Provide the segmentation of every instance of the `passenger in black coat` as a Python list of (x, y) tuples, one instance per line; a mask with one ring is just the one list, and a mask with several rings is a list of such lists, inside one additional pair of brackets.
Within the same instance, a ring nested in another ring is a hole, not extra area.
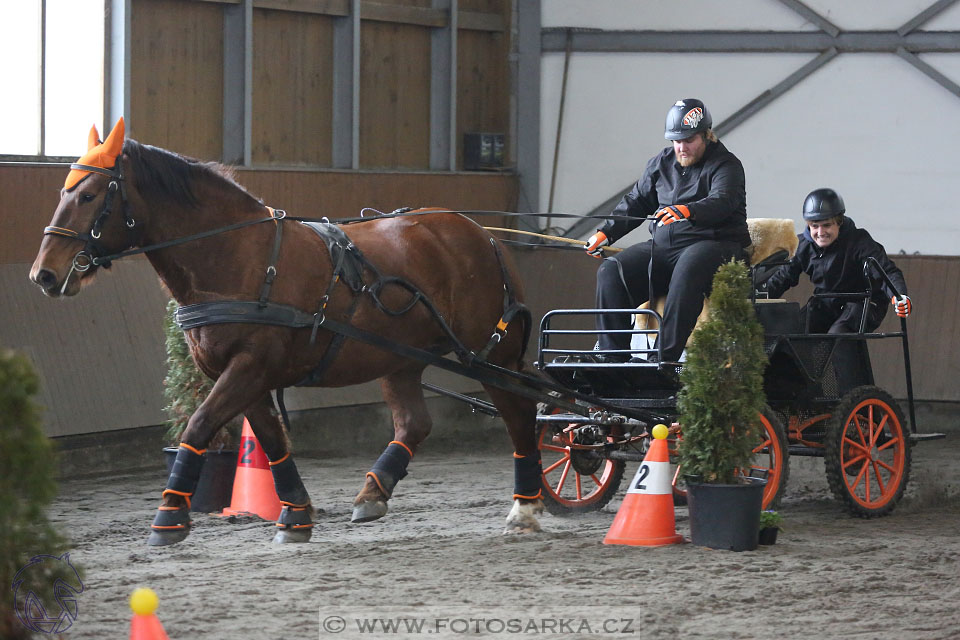
[[(872, 333), (886, 316), (888, 300), (902, 317), (907, 317), (913, 308), (902, 272), (887, 255), (882, 245), (875, 241), (865, 229), (857, 227), (852, 219), (846, 216), (842, 198), (833, 189), (817, 189), (806, 196), (803, 213), (807, 228), (799, 237), (799, 244), (795, 256), (764, 283), (763, 287), (771, 298), (778, 298), (788, 289), (798, 284), (801, 273), (806, 273), (814, 286), (814, 293), (857, 293), (871, 290), (865, 330)], [(860, 330), (864, 300), (811, 298), (801, 313), (803, 319), (809, 312), (810, 331), (814, 333), (854, 333)], [(867, 257), (875, 257), (894, 285), (893, 291), (877, 274), (868, 280), (864, 272), (864, 263)]]

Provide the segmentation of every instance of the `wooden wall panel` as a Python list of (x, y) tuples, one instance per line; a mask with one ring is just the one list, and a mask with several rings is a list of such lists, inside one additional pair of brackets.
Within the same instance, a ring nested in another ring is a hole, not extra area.
[(0, 344), (26, 353), (37, 369), (41, 380), (41, 391), (37, 401), (44, 407), (43, 418), (46, 434), (55, 436), (113, 430), (162, 423), (162, 381), (165, 373), (162, 322), (166, 298), (149, 263), (141, 258), (113, 265), (110, 273), (98, 274), (96, 282), (74, 299), (62, 300), (47, 298), (27, 278), (29, 264), (0, 264)]
[[(507, 55), (509, 50), (509, 39), (507, 33), (459, 30), (458, 37), (457, 105), (457, 147), (458, 168), (463, 166), (463, 133), (474, 132), (509, 133), (510, 77)], [(505, 147), (509, 148), (510, 142), (505, 139)]]
[(254, 164), (331, 166), (332, 162), (332, 103), (333, 19), (323, 16), (282, 11), (254, 10), (252, 160)]
[[(515, 211), (517, 195), (517, 183), (514, 176), (496, 174), (480, 175), (470, 174), (394, 173), (240, 170), (237, 178), (251, 192), (272, 206), (285, 209), (292, 215), (307, 217), (327, 216), (331, 219), (357, 217), (363, 207), (371, 207), (381, 211), (390, 211), (403, 206), (419, 207), (432, 206), (460, 209)], [(504, 226), (506, 220), (497, 216), (481, 218), (484, 225), (491, 226)]]
[(69, 171), (69, 165), (47, 165), (11, 164), (0, 163), (0, 218), (0, 264), (23, 263), (32, 264), (41, 242), (44, 227), (50, 223), (59, 201), (59, 192)]
[(127, 124), (128, 135), (142, 142), (176, 150), (181, 153), (205, 159), (222, 158), (223, 124), (223, 6), (215, 3), (187, 2), (180, 0), (134, 0), (132, 9), (131, 92), (130, 120)]
[(430, 30), (422, 27), (378, 22), (364, 22), (361, 26), (361, 75), (359, 128), (360, 164), (362, 168), (386, 168), (425, 169), (429, 166), (430, 114)]

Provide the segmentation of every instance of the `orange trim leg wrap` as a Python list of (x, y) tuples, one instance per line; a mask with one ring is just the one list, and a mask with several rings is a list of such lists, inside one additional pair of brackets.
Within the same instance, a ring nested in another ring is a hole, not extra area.
[(388, 499), (391, 495), (397, 483), (407, 475), (407, 467), (412, 456), (412, 450), (406, 445), (398, 441), (391, 441), (375, 463), (367, 475), (372, 476), (380, 489)]
[(514, 491), (514, 499), (534, 500), (542, 497), (541, 481), (542, 471), (539, 452), (526, 456), (521, 456), (514, 453), (515, 486)]

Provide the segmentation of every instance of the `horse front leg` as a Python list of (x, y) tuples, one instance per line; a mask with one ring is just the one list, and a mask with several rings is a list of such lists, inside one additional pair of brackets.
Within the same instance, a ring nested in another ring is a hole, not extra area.
[[(164, 546), (180, 542), (188, 536), (192, 523), (190, 519), (190, 503), (199, 480), (206, 446), (218, 429), (249, 406), (251, 397), (259, 397), (263, 392), (259, 386), (263, 382), (254, 374), (256, 364), (248, 357), (234, 359), (216, 382), (209, 395), (191, 417), (183, 434), (177, 455), (152, 526), (148, 544), (152, 546)], [(255, 395), (250, 393), (251, 389), (257, 390)]]
[(249, 422), (268, 459), (270, 468), (273, 475), (276, 492), (282, 506), (281, 512), (276, 524), (277, 530), (273, 543), (305, 543), (311, 538), (313, 526), (313, 508), (308, 494), (293, 459), (289, 440), (278, 417), (271, 395), (267, 393), (262, 396), (260, 400), (245, 411), (245, 415)]
[(369, 522), (387, 514), (387, 502), (392, 495), (396, 484), (407, 475), (407, 467), (419, 445), (428, 435), (432, 427), (432, 422), (427, 409), (421, 385), (422, 367), (414, 370), (407, 370), (388, 375), (381, 379), (381, 387), (385, 403), (390, 407), (394, 425), (394, 437), (366, 476), (363, 487), (355, 499), (351, 521), (355, 523)]
[(543, 511), (541, 481), (542, 473), (540, 455), (536, 440), (536, 406), (535, 401), (484, 385), (505, 423), (514, 446), (514, 484), (513, 505), (506, 519), (505, 534), (539, 532), (541, 528), (537, 518)]

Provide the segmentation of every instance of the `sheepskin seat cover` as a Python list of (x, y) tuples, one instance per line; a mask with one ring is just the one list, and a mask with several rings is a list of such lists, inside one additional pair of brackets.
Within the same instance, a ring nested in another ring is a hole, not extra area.
[[(749, 218), (747, 222), (752, 244), (746, 249), (751, 265), (755, 265), (782, 249), (787, 251), (789, 258), (793, 256), (797, 248), (799, 240), (794, 228), (794, 223), (792, 219), (759, 218)], [(694, 331), (709, 317), (709, 298), (705, 298), (703, 310), (698, 318)], [(650, 316), (639, 314), (636, 317), (636, 329), (646, 329)], [(656, 311), (662, 315), (665, 304), (665, 296), (657, 296), (654, 300)], [(645, 309), (650, 308), (649, 303), (643, 303), (639, 308)]]

